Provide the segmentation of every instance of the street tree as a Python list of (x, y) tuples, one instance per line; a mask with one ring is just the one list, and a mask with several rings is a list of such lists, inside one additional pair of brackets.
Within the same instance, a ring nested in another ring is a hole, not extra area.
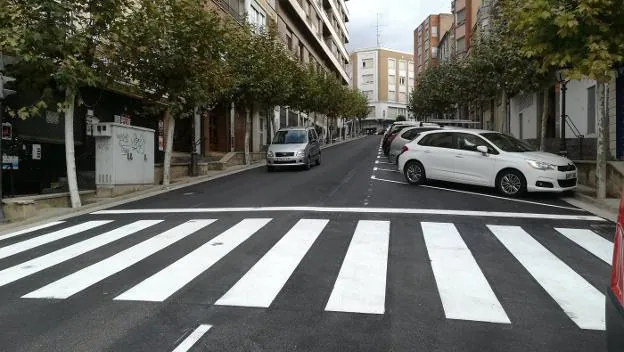
[(226, 51), (225, 28), (218, 15), (205, 9), (201, 0), (137, 0), (134, 5), (125, 12), (113, 29), (115, 40), (107, 46), (108, 59), (112, 62), (118, 76), (126, 77), (126, 82), (138, 87), (155, 112), (162, 114), (166, 128), (165, 154), (163, 172), (163, 185), (168, 186), (171, 180), (171, 159), (175, 125), (176, 119), (187, 117), (196, 106), (210, 108), (232, 84), (228, 70), (222, 59), (222, 54)]
[(606, 173), (608, 117), (606, 100), (608, 85), (612, 78), (615, 65), (624, 61), (624, 3), (620, 0), (533, 0), (529, 1), (511, 0), (503, 0), (502, 3), (509, 12), (514, 8), (513, 15), (506, 16), (511, 28), (522, 35), (521, 54), (529, 58), (540, 58), (541, 72), (548, 72), (554, 69), (563, 71), (568, 79), (579, 79), (585, 77), (596, 80), (600, 87), (599, 92), (600, 107), (598, 120), (597, 163), (596, 175), (597, 181), (597, 198), (606, 198)]
[[(57, 104), (57, 110), (64, 113), (65, 139), (65, 155), (68, 185), (72, 208), (81, 206), (76, 174), (74, 143), (74, 112), (76, 97), (81, 87), (103, 84), (107, 78), (102, 74), (105, 66), (99, 55), (103, 42), (115, 39), (110, 36), (110, 28), (123, 11), (124, 1), (117, 0), (0, 0), (0, 51), (12, 54), (20, 59), (12, 68), (23, 86), (50, 93), (53, 86), (65, 92), (63, 102)], [(25, 118), (48, 106), (49, 100), (43, 99), (50, 94), (44, 94), (42, 100), (33, 105), (33, 109), (20, 109), (19, 116)]]

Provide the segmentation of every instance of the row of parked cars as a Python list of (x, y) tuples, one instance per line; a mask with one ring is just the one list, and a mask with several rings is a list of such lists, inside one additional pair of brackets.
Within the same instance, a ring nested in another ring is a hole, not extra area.
[(388, 126), (383, 137), (382, 148), (391, 163), (395, 163), (408, 183), (418, 185), (430, 180), (435, 180), (496, 188), (504, 196), (517, 197), (526, 192), (561, 192), (572, 191), (577, 188), (577, 169), (572, 160), (550, 153), (536, 151), (529, 144), (512, 136), (493, 131), (441, 126), (429, 123), (402, 121)]

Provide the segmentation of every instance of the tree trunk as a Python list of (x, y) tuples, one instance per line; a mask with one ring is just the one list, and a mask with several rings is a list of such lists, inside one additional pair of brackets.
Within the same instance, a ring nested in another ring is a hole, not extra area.
[(550, 87), (543, 90), (543, 110), (541, 120), (541, 128), (540, 135), (539, 150), (543, 152), (546, 151), (546, 141), (548, 124), (548, 120), (550, 108)]
[(167, 131), (165, 146), (165, 152), (163, 166), (163, 186), (167, 186), (170, 185), (171, 179), (171, 163), (173, 144), (175, 124), (175, 119), (171, 113), (170, 109), (166, 109), (164, 114), (164, 118), (166, 126)]
[(235, 150), (235, 115), (236, 117), (235, 104), (231, 102), (230, 113), (230, 152), (234, 152)]
[(599, 199), (604, 199), (607, 195), (607, 191), (606, 187), (607, 183), (606, 177), (607, 155), (608, 148), (607, 144), (608, 124), (608, 104), (607, 100), (608, 92), (608, 83), (602, 83), (600, 86), (600, 95), (599, 99), (600, 103), (600, 110), (598, 127), (597, 142), (596, 177), (597, 192), (596, 197)]
[(74, 117), (75, 93), (69, 89), (66, 90), (66, 105), (67, 109), (65, 112), (65, 149), (66, 165), (68, 186), (70, 195), (71, 205), (73, 209), (81, 206), (81, 202), (77, 182), (75, 159), (74, 138)]
[(247, 106), (245, 109), (245, 125), (244, 148), (244, 152), (245, 164), (247, 165), (251, 165), (250, 152), (250, 145), (251, 123), (251, 111)]
[(266, 110), (266, 117), (267, 115), (266, 124), (266, 140), (267, 146), (271, 144), (272, 139), (272, 135), (271, 130), (272, 132), (272, 126), (274, 118), (274, 115), (272, 114), (273, 110), (269, 106)]

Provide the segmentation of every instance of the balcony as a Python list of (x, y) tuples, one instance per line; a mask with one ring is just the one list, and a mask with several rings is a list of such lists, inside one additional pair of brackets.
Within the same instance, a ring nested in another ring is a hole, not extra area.
[(245, 18), (244, 17), (244, 0), (212, 0), (216, 5), (229, 14), (237, 21), (240, 23), (244, 22)]

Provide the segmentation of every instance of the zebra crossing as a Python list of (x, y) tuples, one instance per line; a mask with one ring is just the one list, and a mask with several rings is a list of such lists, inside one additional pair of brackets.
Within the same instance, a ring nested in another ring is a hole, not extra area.
[[(350, 241), (335, 277), (323, 309), (328, 312), (371, 314), (385, 314), (388, 310), (386, 300), (388, 264), (393, 260), (389, 252), (392, 236), (421, 236), (429, 258), (412, 259), (430, 267), (446, 318), (500, 324), (513, 324), (494, 288), (475, 257), (476, 248), (470, 248), (456, 224), (449, 222), (415, 222), (412, 234), (393, 233), (391, 220), (358, 219), (350, 235)], [(36, 248), (42, 255), (5, 268), (0, 260), (0, 294), (5, 286), (111, 244), (158, 225), (168, 229), (94, 263), (68, 273), (55, 281), (42, 283), (41, 287), (19, 296), (23, 299), (69, 299), (96, 284), (119, 273), (183, 240), (207, 229), (220, 219), (191, 219), (169, 228), (166, 220), (138, 220), (116, 227), (115, 220), (95, 220), (69, 225), (59, 221), (0, 236), (0, 259), (12, 257)], [(480, 234), (497, 240), (507, 251), (502, 255), (510, 255), (526, 270), (579, 329), (605, 330), (604, 294), (520, 225), (485, 224), (484, 233)], [(312, 251), (313, 247), (333, 220), (302, 218), (284, 232), (266, 253), (259, 253), (260, 259), (213, 303), (218, 306), (269, 308), (307, 255), (323, 255)], [(175, 294), (184, 294), (184, 288), (271, 223), (274, 218), (244, 218), (209, 240), (147, 277), (143, 278), (111, 299), (115, 301), (165, 302)], [(558, 241), (565, 241), (582, 249), (586, 255), (596, 257), (608, 267), (613, 244), (591, 229), (580, 227), (552, 227)], [(43, 246), (64, 239), (73, 239), (106, 224), (113, 229), (46, 253)], [(9, 239), (15, 243), (2, 245)], [(29, 237), (20, 241), (20, 236)]]

